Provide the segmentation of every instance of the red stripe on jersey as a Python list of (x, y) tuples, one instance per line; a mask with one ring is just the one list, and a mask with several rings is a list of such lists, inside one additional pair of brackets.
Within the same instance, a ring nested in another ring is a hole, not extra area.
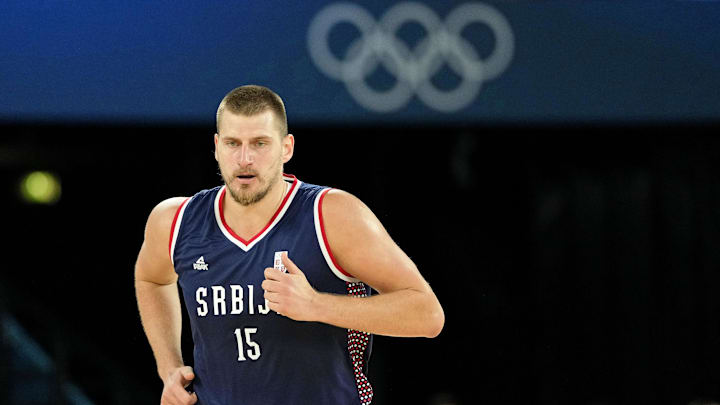
[(318, 211), (319, 221), (323, 242), (329, 255), (332, 262), (339, 271), (347, 277), (354, 278), (352, 275), (347, 272), (339, 265), (334, 257), (329, 244), (328, 241), (325, 230), (323, 217), (322, 212), (322, 208), (323, 200), (325, 196), (331, 189), (325, 189), (321, 194), (318, 205)]
[[(178, 208), (175, 214), (172, 222), (170, 235), (169, 239), (169, 243), (168, 247), (169, 255), (172, 256), (172, 243), (176, 224), (179, 214), (184, 206), (190, 198), (186, 198), (181, 204)], [(172, 262), (172, 257), (170, 257), (170, 258)]]
[(246, 241), (234, 232), (227, 224), (224, 217), (223, 208), (223, 202), (227, 191), (227, 187), (223, 188), (218, 207), (220, 218), (223, 225), (230, 234), (245, 245), (248, 245), (266, 231), (268, 227), (272, 224), (284, 207), (289, 198), (292, 194), (298, 183), (297, 179), (293, 175), (292, 177), (294, 180), (289, 190), (274, 214), (262, 230), (250, 239)]

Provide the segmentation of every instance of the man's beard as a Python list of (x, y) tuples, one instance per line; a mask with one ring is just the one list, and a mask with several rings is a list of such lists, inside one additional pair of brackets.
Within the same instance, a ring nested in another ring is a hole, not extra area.
[(235, 176), (229, 178), (222, 174), (222, 171), (219, 171), (232, 198), (238, 203), (243, 206), (248, 206), (256, 203), (262, 200), (267, 195), (270, 190), (278, 181), (278, 176), (271, 175), (268, 179), (264, 178), (253, 172), (244, 174), (252, 174), (255, 178), (261, 188), (257, 192), (253, 193), (246, 190), (250, 185), (241, 185), (238, 193), (230, 185)]

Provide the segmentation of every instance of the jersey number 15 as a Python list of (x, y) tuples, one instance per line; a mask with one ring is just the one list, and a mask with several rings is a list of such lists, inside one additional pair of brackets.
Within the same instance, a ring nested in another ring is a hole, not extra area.
[[(258, 343), (252, 340), (252, 335), (257, 332), (257, 328), (237, 328), (234, 332), (237, 341), (238, 355), (238, 361), (246, 361), (245, 353), (252, 360), (256, 360), (260, 357), (261, 353), (260, 347)], [(245, 343), (249, 348), (246, 350), (244, 349), (243, 338)]]

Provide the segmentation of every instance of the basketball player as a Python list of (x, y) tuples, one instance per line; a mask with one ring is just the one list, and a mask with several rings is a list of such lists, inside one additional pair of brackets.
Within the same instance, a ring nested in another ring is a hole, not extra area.
[[(280, 96), (261, 86), (241, 86), (227, 94), (218, 108), (214, 152), (225, 185), (200, 192), (190, 198), (172, 198), (158, 204), (150, 213), (135, 270), (137, 299), (142, 323), (156, 360), (159, 376), (164, 382), (161, 405), (199, 404), (212, 405), (335, 404), (370, 404), (373, 392), (366, 377), (373, 334), (412, 337), (436, 337), (444, 326), (444, 313), (435, 295), (414, 264), (394, 242), (367, 206), (347, 192), (304, 183), (294, 176), (283, 173), (283, 167), (293, 156), (295, 138), (288, 133), (285, 109)], [(194, 347), (194, 369), (184, 364), (181, 352), (181, 311), (177, 284), (181, 288), (191, 324)], [(370, 297), (371, 287), (379, 293)]]

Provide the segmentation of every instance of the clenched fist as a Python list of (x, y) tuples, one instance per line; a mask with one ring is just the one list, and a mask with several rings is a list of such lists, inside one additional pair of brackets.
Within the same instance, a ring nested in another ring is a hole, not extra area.
[(282, 253), (282, 261), (289, 272), (285, 273), (273, 268), (266, 268), (264, 272), (265, 279), (262, 283), (262, 288), (265, 290), (264, 297), (268, 302), (269, 308), (277, 313), (298, 321), (312, 321), (316, 320), (315, 313), (316, 309), (314, 302), (317, 298), (319, 294), (308, 282), (303, 272), (288, 258), (287, 253)]

